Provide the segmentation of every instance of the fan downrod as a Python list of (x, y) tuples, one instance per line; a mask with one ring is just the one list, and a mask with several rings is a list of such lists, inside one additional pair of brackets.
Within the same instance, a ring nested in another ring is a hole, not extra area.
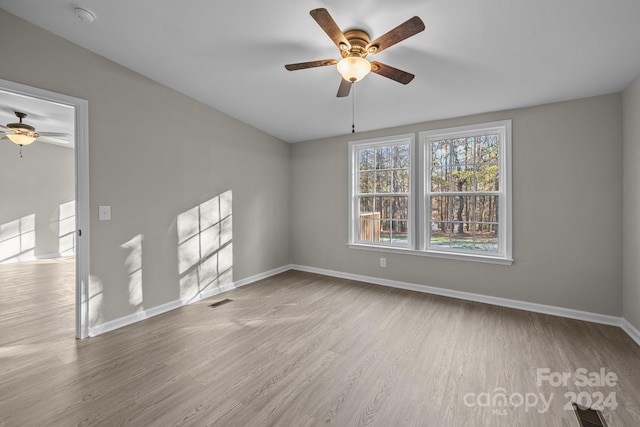
[(35, 128), (34, 127), (27, 124), (23, 123), (23, 119), (27, 117), (27, 114), (22, 112), (14, 111), (15, 115), (19, 118), (19, 123), (13, 123), (7, 124), (6, 128), (13, 129), (26, 129), (26, 130), (31, 132), (35, 132)]

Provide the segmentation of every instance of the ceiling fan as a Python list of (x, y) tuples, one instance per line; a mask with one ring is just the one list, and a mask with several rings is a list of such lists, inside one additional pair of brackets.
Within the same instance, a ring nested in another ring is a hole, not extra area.
[(21, 146), (30, 144), (37, 139), (56, 143), (69, 144), (70, 141), (63, 139), (71, 136), (71, 134), (55, 132), (36, 132), (36, 129), (32, 126), (22, 122), (27, 117), (26, 113), (15, 111), (15, 115), (19, 118), (19, 123), (10, 123), (5, 126), (0, 125), (0, 133), (4, 133), (3, 139), (8, 139)]
[(344, 97), (349, 95), (352, 84), (360, 80), (370, 72), (378, 74), (403, 84), (407, 84), (416, 76), (412, 74), (376, 61), (369, 62), (365, 58), (370, 54), (376, 54), (424, 30), (425, 26), (423, 22), (419, 17), (415, 16), (372, 41), (366, 31), (357, 28), (343, 33), (327, 10), (323, 8), (310, 10), (310, 14), (341, 51), (342, 60), (326, 59), (285, 65), (286, 69), (290, 71), (325, 66), (337, 65), (337, 71), (343, 76), (336, 96)]

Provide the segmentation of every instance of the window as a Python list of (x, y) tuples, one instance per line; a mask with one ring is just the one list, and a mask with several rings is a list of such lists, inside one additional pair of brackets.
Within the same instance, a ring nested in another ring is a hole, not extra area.
[(360, 141), (350, 143), (351, 161), (351, 235), (350, 242), (377, 246), (410, 248), (413, 244), (413, 223), (412, 170), (414, 135), (405, 135), (390, 138)]
[(510, 120), (420, 133), (424, 199), (422, 203), (425, 222), (423, 235), (425, 250), (441, 253), (457, 253), (510, 259)]
[[(507, 264), (511, 264), (511, 153), (511, 121), (488, 123), (419, 133), (418, 147), (413, 134), (350, 142), (350, 233), (349, 244), (353, 247), (378, 250), (410, 252), (415, 254)], [(413, 156), (417, 149), (420, 156)]]

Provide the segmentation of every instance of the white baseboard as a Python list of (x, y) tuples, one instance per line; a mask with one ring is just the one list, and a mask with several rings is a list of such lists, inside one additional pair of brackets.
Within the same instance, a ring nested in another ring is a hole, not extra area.
[(292, 269), (291, 265), (287, 265), (274, 269), (243, 279), (234, 282), (235, 286), (238, 287), (244, 286), (255, 282), (259, 280), (265, 279), (284, 272), (288, 271)]
[(289, 270), (292, 268), (288, 265), (233, 282), (229, 284), (204, 290), (187, 300), (178, 299), (173, 301), (143, 310), (109, 321), (89, 327), (89, 336), (93, 337), (137, 322), (175, 309), (190, 304), (203, 300), (224, 292), (247, 285)]
[(70, 255), (64, 255), (60, 253), (50, 253), (48, 254), (41, 254), (37, 255), (32, 259), (37, 260), (44, 259), (61, 258), (69, 256)]
[(546, 314), (620, 327), (623, 320), (619, 317), (583, 311), (567, 308), (508, 299), (429, 286), (391, 280), (367, 276), (322, 269), (318, 268), (298, 265), (291, 265), (292, 269), (335, 277), (365, 282), (385, 286), (466, 300)]
[(621, 327), (639, 346), (640, 344), (640, 330), (639, 330), (633, 325), (630, 322), (623, 318)]
[(180, 307), (184, 305), (180, 300), (175, 300), (170, 302), (143, 310), (109, 321), (89, 327), (88, 333), (89, 337), (94, 337), (137, 322), (172, 310)]
[(176, 300), (93, 326), (89, 328), (89, 336), (96, 336), (175, 309), (216, 295), (291, 270), (296, 270), (379, 285), (437, 295), (501, 306), (533, 312), (546, 314), (620, 327), (640, 346), (640, 331), (624, 318), (561, 307), (508, 299), (430, 286), (397, 281), (324, 269), (293, 264), (289, 264), (275, 269), (242, 279), (221, 287), (203, 291), (188, 301)]

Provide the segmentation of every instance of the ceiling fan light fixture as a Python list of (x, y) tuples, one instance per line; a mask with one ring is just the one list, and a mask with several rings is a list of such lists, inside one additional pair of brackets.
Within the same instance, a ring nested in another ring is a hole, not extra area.
[(365, 59), (359, 56), (348, 56), (339, 61), (337, 65), (337, 70), (345, 80), (354, 83), (365, 77), (371, 70), (371, 64)]
[(6, 133), (7, 138), (16, 144), (21, 145), (28, 145), (34, 142), (39, 136), (34, 127), (22, 122), (22, 121), (27, 115), (21, 112), (15, 112), (16, 116), (20, 119), (20, 123), (11, 123), (6, 126), (6, 129), (10, 130), (11, 132)]
[(6, 135), (8, 139), (18, 145), (28, 145), (34, 142), (36, 138), (37, 137), (33, 135), (28, 133), (23, 133), (17, 132), (19, 133), (11, 133)]

